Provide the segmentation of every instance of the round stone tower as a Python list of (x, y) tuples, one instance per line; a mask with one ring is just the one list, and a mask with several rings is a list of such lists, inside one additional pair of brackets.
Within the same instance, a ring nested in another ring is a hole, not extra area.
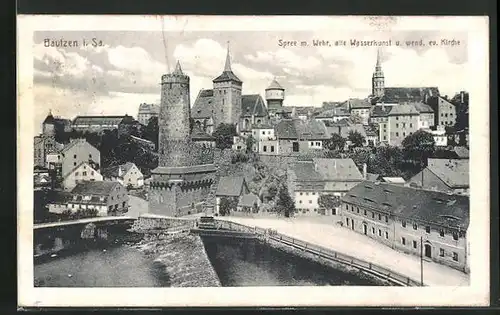
[(265, 96), (267, 103), (269, 113), (270, 112), (274, 112), (279, 110), (282, 108), (285, 95), (285, 89), (278, 83), (276, 79), (273, 79), (273, 80), (268, 88), (266, 88), (265, 92)]
[(190, 122), (190, 78), (182, 72), (181, 66), (178, 62), (174, 71), (169, 74), (163, 75), (161, 81), (161, 100), (158, 123), (159, 129), (159, 166), (177, 167), (188, 166), (189, 156)]

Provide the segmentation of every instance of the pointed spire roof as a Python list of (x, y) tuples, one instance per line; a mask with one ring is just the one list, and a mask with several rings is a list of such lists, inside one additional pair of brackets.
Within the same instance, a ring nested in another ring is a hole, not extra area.
[(183, 72), (179, 61), (177, 61), (175, 69), (173, 73), (173, 74), (177, 74), (181, 75), (185, 74)]
[(280, 85), (276, 79), (277, 78), (274, 78), (271, 83), (266, 90), (277, 89), (284, 90), (284, 88)]
[(43, 124), (51, 124), (55, 123), (55, 120), (53, 115), (52, 114), (51, 110), (49, 110), (49, 112), (44, 121), (43, 120)]
[(380, 49), (381, 48), (377, 49), (377, 57), (376, 66), (379, 67), (381, 66), (381, 60), (380, 53)]
[(373, 77), (383, 77), (384, 75), (381, 64), (381, 57), (380, 48), (378, 48), (377, 51), (377, 58), (376, 63), (375, 70), (373, 74)]
[(239, 83), (243, 83), (242, 82), (232, 71), (231, 66), (231, 59), (229, 47), (229, 41), (228, 44), (226, 59), (223, 73), (212, 81), (215, 82), (219, 82), (234, 81)]

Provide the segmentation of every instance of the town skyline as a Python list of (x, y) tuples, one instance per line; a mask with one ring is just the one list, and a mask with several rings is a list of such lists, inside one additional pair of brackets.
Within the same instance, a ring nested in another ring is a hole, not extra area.
[[(190, 101), (192, 106), (200, 90), (211, 88), (212, 80), (222, 72), (228, 44), (231, 55), (233, 70), (243, 81), (243, 94), (263, 94), (266, 88), (275, 77), (285, 89), (285, 106), (319, 106), (326, 101), (343, 101), (349, 98), (366, 98), (371, 92), (371, 78), (376, 62), (377, 48), (325, 47), (279, 47), (279, 39), (327, 38), (325, 34), (315, 34), (308, 32), (275, 32), (262, 36), (264, 32), (195, 32), (183, 33), (165, 32), (165, 46), (163, 40), (162, 32), (120, 32), (121, 36), (117, 36), (116, 32), (36, 32), (35, 36), (34, 55), (34, 85), (35, 103), (45, 105), (36, 107), (35, 121), (43, 120), (49, 109), (57, 116), (72, 118), (78, 115), (127, 115), (135, 116), (140, 103), (160, 103), (160, 76), (172, 70), (178, 60), (183, 70), (191, 78)], [(451, 96), (463, 89), (466, 82), (466, 39), (458, 34), (444, 34), (437, 32), (401, 32), (384, 36), (384, 38), (407, 40), (413, 38), (457, 38), (462, 42), (459, 47), (406, 49), (394, 47), (381, 48), (382, 67), (385, 75), (386, 86), (437, 86), (443, 95)], [(90, 42), (95, 37), (101, 45), (58, 48), (46, 46), (47, 39), (75, 41), (80, 42), (85, 39)], [(328, 37), (367, 39), (371, 33), (354, 32), (343, 36), (334, 33)], [(260, 36), (262, 41), (250, 41), (246, 39)], [(403, 66), (409, 69), (405, 72), (399, 71)]]

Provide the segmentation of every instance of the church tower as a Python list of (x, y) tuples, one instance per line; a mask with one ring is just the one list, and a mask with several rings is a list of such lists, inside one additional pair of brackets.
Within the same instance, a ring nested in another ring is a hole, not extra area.
[(380, 48), (377, 52), (377, 59), (376, 63), (375, 70), (372, 77), (372, 96), (375, 97), (381, 97), (384, 93), (384, 74), (382, 70), (381, 63), (380, 52)]
[(216, 169), (214, 164), (203, 164), (200, 160), (200, 151), (191, 139), (190, 120), (190, 77), (184, 74), (178, 61), (174, 72), (161, 76), (161, 99), (158, 123), (159, 130), (158, 153), (158, 167), (150, 172), (152, 176), (149, 192), (149, 212), (154, 214), (177, 217), (197, 213), (205, 210), (203, 206), (209, 194), (213, 182)]
[(231, 68), (231, 57), (228, 43), (226, 59), (223, 73), (213, 80), (214, 105), (214, 123), (215, 129), (221, 123), (230, 123), (238, 125), (241, 114), (241, 104), (242, 86), (243, 82), (234, 74)]

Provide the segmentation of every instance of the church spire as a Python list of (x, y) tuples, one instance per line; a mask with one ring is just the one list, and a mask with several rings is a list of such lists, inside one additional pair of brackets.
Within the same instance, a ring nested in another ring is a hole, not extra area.
[(183, 73), (181, 66), (179, 61), (177, 61), (175, 69), (173, 73), (174, 74), (178, 74), (182, 75)]
[(227, 52), (225, 64), (224, 71), (227, 72), (232, 72), (231, 66), (230, 51), (229, 44), (229, 40), (227, 43)]

